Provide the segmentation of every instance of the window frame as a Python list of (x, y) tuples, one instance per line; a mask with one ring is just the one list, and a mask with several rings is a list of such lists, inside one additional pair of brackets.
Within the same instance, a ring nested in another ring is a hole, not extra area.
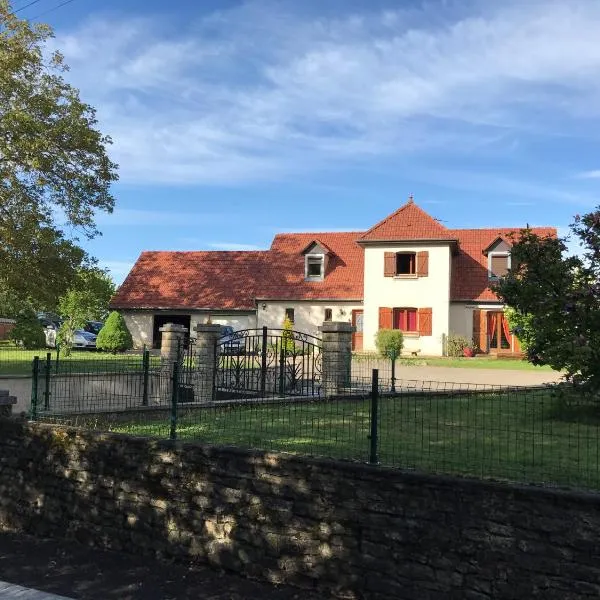
[(324, 308), (324, 316), (323, 318), (324, 322), (329, 322), (333, 321), (333, 309), (331, 308)]
[[(395, 267), (395, 277), (406, 278), (412, 278), (417, 277), (417, 253), (413, 251), (404, 251), (402, 252), (396, 252)], [(398, 267), (399, 256), (407, 256), (411, 257), (410, 264), (412, 271), (408, 273), (400, 273)]]
[(488, 279), (496, 281), (504, 276), (499, 276), (495, 275), (492, 271), (492, 257), (496, 256), (507, 257), (507, 270), (511, 270), (511, 253), (508, 251), (499, 251), (497, 252), (488, 252)]
[[(415, 307), (392, 307), (392, 329), (398, 330), (407, 334), (419, 334), (419, 309)], [(411, 330), (408, 329), (408, 313), (410, 312), (415, 314), (414, 324), (415, 328)], [(406, 328), (401, 328), (403, 323)], [(398, 321), (400, 326), (396, 327)]]
[[(284, 309), (284, 321), (288, 318), (293, 325), (295, 322), (295, 309), (292, 307), (288, 307)], [(289, 316), (291, 313), (291, 317)]]
[[(309, 254), (311, 253), (305, 255), (305, 279), (311, 281), (319, 281), (324, 279), (325, 263), (325, 254)], [(313, 265), (318, 260), (321, 267), (319, 275), (309, 275), (309, 263), (313, 262)]]

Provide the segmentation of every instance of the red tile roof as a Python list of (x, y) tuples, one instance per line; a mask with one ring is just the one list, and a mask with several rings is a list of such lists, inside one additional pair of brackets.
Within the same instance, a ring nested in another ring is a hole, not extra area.
[(451, 231), (446, 228), (418, 206), (410, 199), (406, 204), (374, 226), (361, 236), (360, 241), (382, 241), (427, 240), (450, 240), (455, 238)]
[(330, 300), (363, 299), (363, 252), (355, 241), (360, 232), (318, 234), (319, 240), (331, 249), (325, 281), (304, 281), (304, 256), (300, 253), (313, 240), (318, 239), (314, 234), (280, 234), (275, 237), (269, 251), (150, 252), (143, 252), (111, 302), (111, 308), (194, 309), (225, 309), (254, 310), (256, 298), (300, 300)]
[[(367, 232), (321, 233), (286, 233), (276, 235), (269, 251), (143, 252), (111, 302), (111, 308), (130, 309), (197, 309), (254, 310), (257, 299), (304, 300), (361, 300), (363, 295), (364, 252), (360, 242), (387, 239), (414, 241), (421, 239), (458, 240), (458, 249), (452, 260), (451, 300), (477, 301), (498, 300), (488, 287), (487, 257), (482, 251), (500, 236), (504, 239), (516, 228), (446, 229), (411, 201)], [(331, 251), (324, 281), (305, 281), (303, 251), (314, 241)], [(556, 235), (555, 228), (533, 228), (538, 235)]]
[[(453, 256), (450, 299), (454, 301), (462, 300), (471, 301), (498, 301), (497, 296), (489, 289), (488, 268), (488, 256), (482, 253), (487, 248), (499, 237), (511, 244), (509, 236), (513, 231), (518, 234), (519, 228), (489, 228), (487, 229), (463, 229), (449, 230), (459, 241), (458, 253)], [(533, 232), (540, 236), (557, 236), (556, 228), (532, 228)]]

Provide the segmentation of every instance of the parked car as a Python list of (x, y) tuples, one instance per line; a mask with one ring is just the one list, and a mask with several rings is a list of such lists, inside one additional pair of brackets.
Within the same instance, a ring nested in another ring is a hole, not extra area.
[(92, 349), (96, 349), (96, 343), (97, 335), (93, 333), (89, 332), (84, 329), (75, 330), (73, 340), (73, 348)]
[(104, 325), (104, 323), (99, 321), (88, 321), (84, 327), (84, 330), (90, 333), (97, 335)]
[(46, 346), (49, 348), (56, 348), (56, 343), (57, 333), (61, 323), (45, 318), (40, 318), (40, 322), (44, 330)]
[(240, 354), (244, 353), (245, 347), (245, 339), (237, 336), (232, 326), (221, 326), (221, 337), (218, 342), (222, 354)]

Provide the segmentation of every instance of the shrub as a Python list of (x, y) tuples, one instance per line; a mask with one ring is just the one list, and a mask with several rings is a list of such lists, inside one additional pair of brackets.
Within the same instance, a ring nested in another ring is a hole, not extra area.
[(45, 336), (43, 328), (35, 313), (31, 309), (27, 308), (22, 310), (17, 314), (15, 327), (10, 331), (10, 339), (19, 345), (26, 349), (41, 349), (45, 347)]
[(113, 311), (108, 317), (104, 325), (98, 334), (96, 342), (97, 349), (105, 350), (114, 353), (127, 350), (133, 348), (133, 341), (124, 319), (120, 313)]
[(376, 346), (381, 356), (394, 362), (399, 357), (403, 348), (403, 335), (401, 331), (393, 329), (380, 329), (376, 335)]
[(283, 323), (282, 342), (282, 346), (285, 348), (286, 352), (293, 353), (295, 352), (295, 342), (293, 332), (293, 324), (291, 320), (286, 317)]
[(463, 356), (463, 352), (465, 348), (473, 348), (472, 342), (465, 337), (457, 334), (452, 333), (448, 335), (446, 344), (447, 354), (450, 357), (459, 357)]

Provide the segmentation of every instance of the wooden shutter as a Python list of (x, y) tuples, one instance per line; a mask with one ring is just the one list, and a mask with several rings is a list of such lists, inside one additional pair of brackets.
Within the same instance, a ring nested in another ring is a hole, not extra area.
[(421, 251), (417, 253), (417, 275), (420, 277), (424, 277), (428, 276), (428, 263), (429, 255), (428, 251)]
[(473, 343), (477, 345), (482, 352), (488, 352), (487, 341), (487, 311), (476, 309), (473, 312)]
[(388, 307), (379, 307), (379, 329), (392, 329), (393, 313), (393, 309)]
[(492, 275), (498, 277), (502, 277), (506, 275), (508, 271), (508, 257), (501, 255), (491, 255), (491, 271)]
[(432, 308), (421, 308), (418, 310), (419, 330), (419, 334), (422, 336), (432, 336)]
[(384, 252), (384, 277), (392, 277), (396, 275), (396, 254), (392, 252)]

